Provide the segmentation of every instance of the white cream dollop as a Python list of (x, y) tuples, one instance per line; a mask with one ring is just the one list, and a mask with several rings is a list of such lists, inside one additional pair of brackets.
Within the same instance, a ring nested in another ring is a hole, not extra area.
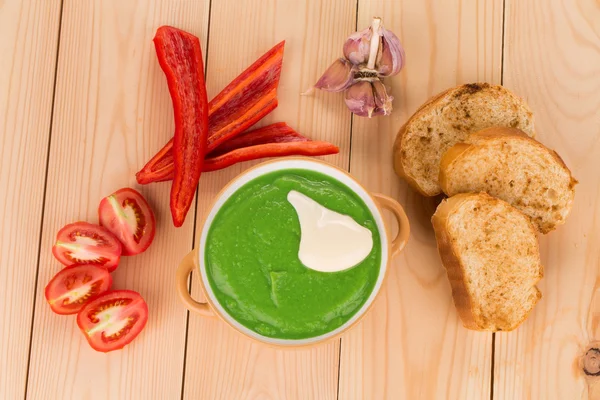
[(357, 265), (367, 257), (373, 248), (372, 232), (359, 224), (350, 217), (328, 209), (304, 194), (293, 190), (288, 193), (287, 199), (296, 210), (301, 228), (301, 237), (298, 256), (301, 262), (308, 268), (323, 272), (334, 272), (344, 270)]

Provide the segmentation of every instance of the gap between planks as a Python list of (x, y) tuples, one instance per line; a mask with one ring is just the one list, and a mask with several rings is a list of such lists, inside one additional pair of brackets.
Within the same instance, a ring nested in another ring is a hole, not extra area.
[[(505, 56), (504, 58), (505, 48), (505, 39), (506, 9), (506, 0), (503, 0), (502, 5), (502, 17), (501, 40), (501, 53), (500, 84), (504, 86), (504, 64)], [(490, 400), (494, 400), (494, 388), (495, 384), (494, 380), (495, 374), (495, 352), (496, 334), (494, 331), (492, 334), (492, 345), (490, 375)]]
[(40, 223), (38, 245), (38, 252), (36, 264), (36, 270), (34, 282), (34, 290), (32, 304), (32, 308), (28, 349), (27, 356), (27, 363), (25, 379), (24, 399), (27, 399), (32, 347), (34, 323), (35, 319), (35, 308), (37, 297), (37, 292), (40, 264), (43, 228), (46, 204), (46, 198), (48, 175), (50, 154), (55, 108), (56, 89), (57, 83), (58, 63), (60, 50), (61, 34), (63, 14), (64, 0), (61, 0), (59, 12), (59, 16), (58, 35), (54, 69), (52, 98), (51, 103), (51, 111), (48, 130), (49, 134), (48, 138), (46, 156), (45, 168), (44, 185), (42, 199), (42, 207), (40, 219)]
[[(190, 310), (186, 310), (185, 334), (182, 372), (181, 379), (181, 392), (180, 399), (183, 400), (185, 393), (185, 379), (187, 359), (188, 339), (189, 330)], [(212, 14), (212, 4), (213, 0), (209, 0), (209, 4), (207, 30), (207, 36), (205, 52), (204, 69), (204, 74), (205, 82), (208, 75), (208, 58), (210, 42), (210, 38)], [(194, 203), (194, 219), (192, 235), (191, 251), (193, 251), (195, 247), (196, 239), (197, 217), (198, 209), (198, 199), (200, 194), (198, 185), (196, 189), (196, 195)], [(192, 295), (192, 286), (193, 282), (192, 275), (190, 273), (188, 285), (188, 292)]]
[[(339, 348), (338, 357), (337, 382), (336, 399), (339, 400), (340, 392), (340, 378), (341, 374), (342, 354), (342, 337), (339, 338), (338, 344)], [(349, 140), (348, 163), (348, 173), (350, 173), (351, 166), (352, 152), (352, 145), (353, 127), (354, 117), (352, 113), (350, 115), (350, 124), (349, 131), (350, 129)], [(355, 17), (355, 21), (354, 32), (358, 31), (359, 2), (361, 0), (356, 0)]]

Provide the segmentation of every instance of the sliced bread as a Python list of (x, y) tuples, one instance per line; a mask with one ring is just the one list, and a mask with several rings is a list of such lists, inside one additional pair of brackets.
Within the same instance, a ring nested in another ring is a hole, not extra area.
[(394, 168), (397, 174), (405, 179), (414, 189), (427, 196), (434, 196), (442, 193), (438, 182), (440, 159), (443, 153), (455, 144), (464, 141), (469, 134), (488, 127), (499, 126), (519, 128), (532, 137), (534, 133), (533, 114), (524, 101), (502, 86), (483, 83), (473, 83), (459, 86), (438, 94), (422, 106), (404, 125), (399, 131), (393, 148)]
[(449, 197), (459, 193), (484, 192), (506, 201), (527, 215), (541, 233), (547, 233), (564, 223), (573, 203), (576, 181), (563, 161), (556, 153), (516, 128), (488, 128), (470, 135), (465, 143), (458, 143), (444, 153), (441, 160), (439, 181), (442, 189)]
[(439, 254), (447, 271), (451, 286), (455, 305), (465, 327), (469, 329), (485, 331), (509, 331), (514, 329), (525, 320), (541, 297), (541, 293), (535, 285), (543, 275), (543, 268), (541, 264), (536, 230), (527, 216), (506, 202), (483, 193), (458, 194), (443, 201), (438, 207), (432, 218)]

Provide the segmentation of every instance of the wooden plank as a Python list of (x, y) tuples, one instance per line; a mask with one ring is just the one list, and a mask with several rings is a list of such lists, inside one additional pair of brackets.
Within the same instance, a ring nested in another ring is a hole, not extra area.
[[(318, 92), (313, 96), (301, 97), (300, 93), (309, 88), (340, 53), (345, 36), (354, 29), (356, 2), (352, 0), (318, 1), (253, 0), (249, 1), (219, 0), (212, 3), (207, 83), (210, 95), (214, 95), (248, 65), (280, 40), (286, 40), (282, 77), (278, 93), (279, 107), (260, 124), (282, 121), (312, 138), (331, 141), (341, 147), (340, 155), (325, 159), (345, 168), (348, 168), (350, 121), (341, 96)], [(251, 342), (217, 320), (209, 320), (190, 313), (184, 397), (188, 399), (238, 399), (247, 398), (336, 399), (339, 346), (337, 341), (311, 349), (295, 350), (277, 350)], [(197, 241), (205, 213), (217, 193), (229, 180), (254, 163), (244, 163), (221, 171), (204, 175), (201, 181), (198, 210)], [(200, 298), (200, 290), (193, 276), (193, 296)]]
[(401, 125), (428, 97), (457, 84), (478, 81), (500, 82), (502, 1), (466, 0), (435, 2), (394, 1), (359, 1), (358, 29), (369, 26), (372, 16), (381, 16), (385, 26), (397, 34), (406, 48), (407, 63), (400, 75), (390, 80), (395, 110), (391, 116), (369, 119), (355, 117), (353, 124), (351, 173), (371, 190), (393, 196), (404, 205), (411, 222), (412, 235), (404, 252), (391, 264), (387, 282), (372, 311), (359, 326), (344, 336), (341, 342), (340, 399), (484, 399), (490, 397), (492, 334), (471, 332), (462, 327), (452, 302), (450, 286), (438, 256), (430, 220), (436, 204), (431, 200), (426, 200), (413, 192), (394, 174), (392, 166), (392, 144)]
[(600, 314), (600, 189), (598, 174), (600, 168), (600, 41), (600, 7), (596, 1), (533, 1), (527, 2), (508, 0), (506, 4), (506, 22), (504, 81), (507, 86), (526, 98), (534, 112), (539, 140), (559, 153), (580, 183), (576, 188), (574, 208), (565, 225), (540, 239), (545, 276), (538, 285), (544, 296), (527, 321), (516, 332), (497, 335), (494, 399), (561, 399), (600, 398), (598, 377), (589, 380), (591, 390), (578, 364), (580, 357), (594, 341), (600, 340), (599, 318)]
[(0, 38), (0, 162), (0, 378), (0, 399), (23, 398), (25, 389), (33, 304), (35, 289), (36, 268), (39, 246), (40, 223), (43, 205), (44, 186), (54, 84), (60, 15), (60, 0), (40, 2), (34, 1), (9, 0), (0, 2), (0, 24), (2, 31)]
[[(28, 390), (29, 398), (105, 399), (110, 398), (177, 398), (181, 392), (186, 323), (186, 314), (177, 297), (174, 286), (175, 262), (191, 249), (193, 234), (193, 214), (181, 229), (173, 229), (168, 206), (169, 184), (138, 188), (133, 174), (172, 136), (174, 127), (171, 103), (164, 76), (157, 63), (152, 42), (156, 28), (164, 24), (174, 25), (200, 36), (204, 44), (207, 36), (209, 1), (156, 0), (152, 2), (113, 0), (100, 1), (64, 0), (56, 96), (40, 261)], [(117, 189), (128, 186), (140, 189), (157, 213), (158, 231), (153, 245), (143, 255), (125, 258), (114, 275), (114, 287), (139, 291), (148, 303), (150, 315), (145, 331), (130, 345), (123, 350), (107, 354), (98, 353), (90, 348), (76, 326), (74, 318), (53, 315), (40, 292), (60, 266), (50, 252), (56, 233), (63, 225), (78, 220), (97, 221), (97, 209), (100, 199)]]

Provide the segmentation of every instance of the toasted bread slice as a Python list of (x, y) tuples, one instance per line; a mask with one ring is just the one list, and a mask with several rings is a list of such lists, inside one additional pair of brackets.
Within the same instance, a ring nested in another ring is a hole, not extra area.
[(436, 196), (442, 191), (438, 183), (440, 159), (443, 153), (455, 144), (464, 141), (469, 134), (488, 127), (498, 126), (519, 128), (530, 136), (534, 135), (533, 114), (525, 102), (502, 86), (483, 83), (460, 85), (439, 94), (422, 106), (404, 125), (399, 131), (393, 148), (394, 167), (397, 174), (406, 179), (411, 186), (425, 196)]
[(465, 327), (469, 329), (487, 331), (509, 331), (514, 329), (525, 320), (541, 297), (541, 293), (535, 285), (543, 277), (543, 268), (541, 264), (536, 230), (527, 216), (506, 202), (483, 193), (458, 194), (443, 201), (438, 207), (432, 218), (439, 252), (450, 281), (455, 305)]
[(488, 128), (470, 135), (465, 143), (457, 144), (444, 153), (441, 160), (439, 181), (442, 189), (449, 197), (459, 193), (484, 192), (506, 201), (527, 215), (541, 233), (548, 233), (564, 222), (571, 209), (574, 198), (576, 181), (563, 161), (556, 153), (517, 129), (509, 128)]

